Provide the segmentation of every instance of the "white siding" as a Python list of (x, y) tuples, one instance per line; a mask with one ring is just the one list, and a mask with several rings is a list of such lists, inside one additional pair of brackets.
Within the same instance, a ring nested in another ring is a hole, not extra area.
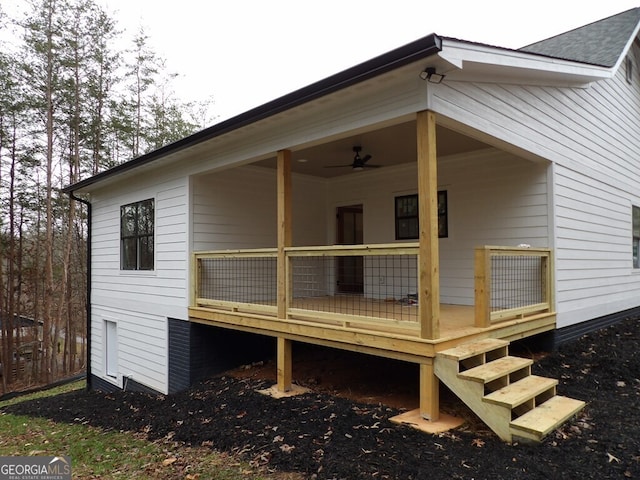
[[(526, 161), (505, 152), (492, 150), (469, 155), (463, 155), (438, 159), (438, 189), (448, 191), (448, 207), (449, 237), (440, 239), (441, 302), (473, 305), (473, 263), (474, 247), (482, 245), (517, 245), (524, 243), (539, 247), (547, 247), (549, 235), (548, 220), (547, 166)], [(342, 177), (330, 184), (329, 216), (332, 220), (328, 241), (332, 244), (335, 237), (335, 207), (342, 205), (363, 204), (364, 243), (395, 243), (394, 198), (398, 196), (417, 192), (417, 168), (414, 163), (403, 166)], [(370, 290), (376, 290), (374, 285), (364, 285)]]
[[(640, 272), (632, 270), (631, 235), (631, 205), (640, 205), (640, 77), (635, 74), (631, 85), (626, 82), (623, 67), (614, 79), (599, 82), (586, 89), (514, 86), (449, 82), (432, 91), (433, 108), (442, 115), (492, 136), (496, 139), (554, 162), (553, 193), (555, 236), (553, 244), (556, 253), (558, 326), (562, 327), (639, 305)], [(633, 53), (635, 66), (640, 62), (639, 47), (635, 44)]]
[[(187, 319), (188, 277), (187, 273), (188, 259), (188, 186), (187, 178), (177, 170), (164, 170), (140, 176), (135, 182), (122, 181), (117, 186), (92, 193), (93, 217), (92, 234), (92, 373), (107, 380), (104, 362), (105, 354), (104, 320), (117, 321), (119, 350), (117, 384), (123, 386), (123, 375), (131, 375), (135, 381), (162, 392), (167, 392), (167, 317)], [(155, 199), (155, 269), (151, 271), (120, 271), (120, 259), (119, 217), (121, 205), (148, 199)]]
[[(120, 308), (94, 305), (92, 312), (92, 373), (123, 388), (125, 377), (162, 392), (166, 392), (166, 317), (149, 315), (145, 313), (138, 313)], [(117, 339), (118, 349), (116, 375), (115, 380), (107, 375), (106, 356), (105, 348), (107, 340), (105, 326), (107, 322), (113, 322), (117, 324)]]
[(276, 247), (276, 178), (274, 173), (266, 169), (244, 167), (214, 173), (197, 177), (193, 181), (193, 249), (197, 251), (228, 249)]
[[(277, 247), (276, 217), (277, 213), (276, 172), (270, 169), (255, 167), (241, 167), (196, 177), (193, 181), (193, 251), (229, 249)], [(326, 182), (322, 180), (303, 176), (294, 175), (292, 180), (293, 200), (293, 243), (298, 246), (313, 245), (324, 244), (326, 228), (325, 200)]]
[(464, 156), (446, 159), (439, 164), (439, 187), (448, 191), (449, 237), (440, 241), (441, 293), (443, 303), (472, 305), (474, 301), (474, 247), (486, 245), (515, 246), (525, 243), (535, 247), (547, 247), (549, 240), (547, 165), (529, 162), (504, 152), (495, 151), (483, 153), (474, 157)]

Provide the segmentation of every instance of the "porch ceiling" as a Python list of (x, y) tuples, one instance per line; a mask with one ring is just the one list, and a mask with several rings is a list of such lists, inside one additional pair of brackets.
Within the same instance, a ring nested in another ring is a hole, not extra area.
[[(353, 160), (354, 155), (353, 146), (362, 146), (361, 157), (368, 154), (373, 156), (368, 163), (384, 167), (417, 161), (417, 156), (415, 120), (375, 130), (348, 136), (322, 144), (292, 151), (292, 172), (326, 178), (336, 177), (341, 175), (362, 173), (352, 169), (349, 165)], [(489, 148), (487, 144), (449, 129), (438, 124), (437, 129), (437, 156), (445, 156)], [(255, 163), (257, 165), (276, 169), (276, 161), (275, 157)], [(330, 165), (348, 165), (342, 168), (325, 168)]]

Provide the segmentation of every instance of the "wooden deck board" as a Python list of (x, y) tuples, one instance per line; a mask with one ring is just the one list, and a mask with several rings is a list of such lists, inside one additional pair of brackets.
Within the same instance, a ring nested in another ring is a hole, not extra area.
[(533, 362), (532, 360), (519, 357), (506, 356), (470, 369), (458, 374), (459, 377), (485, 384), (507, 375), (521, 369), (531, 366)]
[(522, 436), (537, 440), (544, 437), (552, 430), (565, 421), (573, 416), (584, 407), (585, 402), (567, 397), (557, 395), (541, 405), (511, 422), (511, 427), (519, 431)]
[[(431, 359), (439, 352), (469, 342), (490, 338), (509, 340), (518, 339), (555, 329), (555, 314), (541, 314), (529, 317), (498, 322), (486, 328), (475, 327), (474, 306), (440, 304), (440, 337), (436, 339), (420, 339), (417, 316), (414, 323), (393, 316), (395, 312), (417, 311), (416, 307), (381, 300), (367, 299), (361, 295), (340, 295), (339, 301), (331, 306), (333, 297), (314, 297), (313, 302), (309, 299), (293, 299), (291, 309), (299, 315), (291, 314), (284, 320), (268, 309), (243, 311), (241, 304), (233, 308), (205, 305), (188, 308), (191, 321), (270, 336), (283, 336), (292, 340), (350, 350), (419, 363), (424, 359)], [(386, 322), (384, 317), (370, 319), (349, 314), (356, 307), (371, 312), (376, 308), (384, 310), (390, 321)], [(307, 309), (299, 310), (304, 300)], [(316, 316), (311, 308), (319, 310)], [(331, 307), (335, 310), (327, 312)]]
[(472, 357), (498, 349), (502, 349), (508, 346), (509, 342), (503, 340), (491, 338), (487, 338), (476, 342), (466, 343), (448, 350), (439, 352), (439, 355), (445, 357), (458, 361), (464, 360)]
[(484, 397), (484, 401), (494, 404), (503, 406), (511, 409), (516, 407), (538, 395), (553, 388), (558, 384), (558, 380), (534, 375), (531, 375), (524, 378), (490, 394)]

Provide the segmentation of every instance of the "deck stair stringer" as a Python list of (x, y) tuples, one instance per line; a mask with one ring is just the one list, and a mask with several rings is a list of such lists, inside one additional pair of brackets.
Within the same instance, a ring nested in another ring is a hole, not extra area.
[(461, 345), (441, 352), (436, 355), (434, 368), (436, 376), (455, 394), (490, 428), (503, 440), (510, 443), (516, 441), (539, 442), (547, 435), (581, 410), (585, 406), (584, 402), (561, 396), (556, 394), (557, 380), (531, 374), (532, 360), (508, 355), (509, 341), (488, 338)]

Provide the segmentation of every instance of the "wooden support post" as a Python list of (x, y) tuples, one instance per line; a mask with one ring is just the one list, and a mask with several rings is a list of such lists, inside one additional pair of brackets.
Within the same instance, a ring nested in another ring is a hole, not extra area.
[(423, 111), (417, 113), (417, 150), (418, 172), (419, 224), (419, 279), (418, 302), (421, 338), (430, 339), (439, 339), (440, 321), (439, 255), (438, 232), (436, 130), (435, 112)]
[(195, 254), (192, 253), (190, 261), (191, 261), (190, 270), (190, 293), (189, 306), (196, 306), (196, 300), (199, 295), (198, 291), (201, 280), (201, 262), (197, 259)]
[(433, 359), (428, 359), (428, 363), (420, 363), (420, 416), (426, 420), (435, 421), (439, 420), (439, 381), (434, 372)]
[(541, 277), (543, 282), (542, 289), (544, 296), (545, 294), (544, 301), (548, 302), (550, 312), (555, 311), (555, 301), (554, 294), (555, 290), (554, 285), (554, 273), (553, 252), (550, 250), (547, 256), (542, 257), (542, 268)]
[(277, 341), (277, 390), (280, 392), (289, 392), (292, 388), (292, 341), (278, 336)]
[(475, 326), (481, 328), (488, 328), (491, 324), (491, 307), (490, 302), (491, 289), (490, 270), (491, 266), (490, 259), (490, 249), (481, 247), (477, 247), (475, 251), (474, 269), (475, 309)]
[[(277, 155), (277, 270), (277, 304), (278, 318), (283, 320), (287, 318), (290, 285), (285, 248), (292, 245), (292, 210), (291, 199), (292, 195), (291, 168), (291, 152), (287, 150), (280, 150)], [(286, 392), (292, 390), (292, 341), (278, 336), (277, 341), (277, 391)]]
[(292, 217), (291, 213), (292, 209), (291, 202), (292, 193), (291, 176), (291, 152), (288, 150), (280, 150), (277, 155), (277, 243), (277, 296), (278, 318), (285, 319), (287, 315), (288, 301), (287, 289), (289, 288), (289, 282), (287, 276), (287, 270), (285, 248), (292, 245)]

